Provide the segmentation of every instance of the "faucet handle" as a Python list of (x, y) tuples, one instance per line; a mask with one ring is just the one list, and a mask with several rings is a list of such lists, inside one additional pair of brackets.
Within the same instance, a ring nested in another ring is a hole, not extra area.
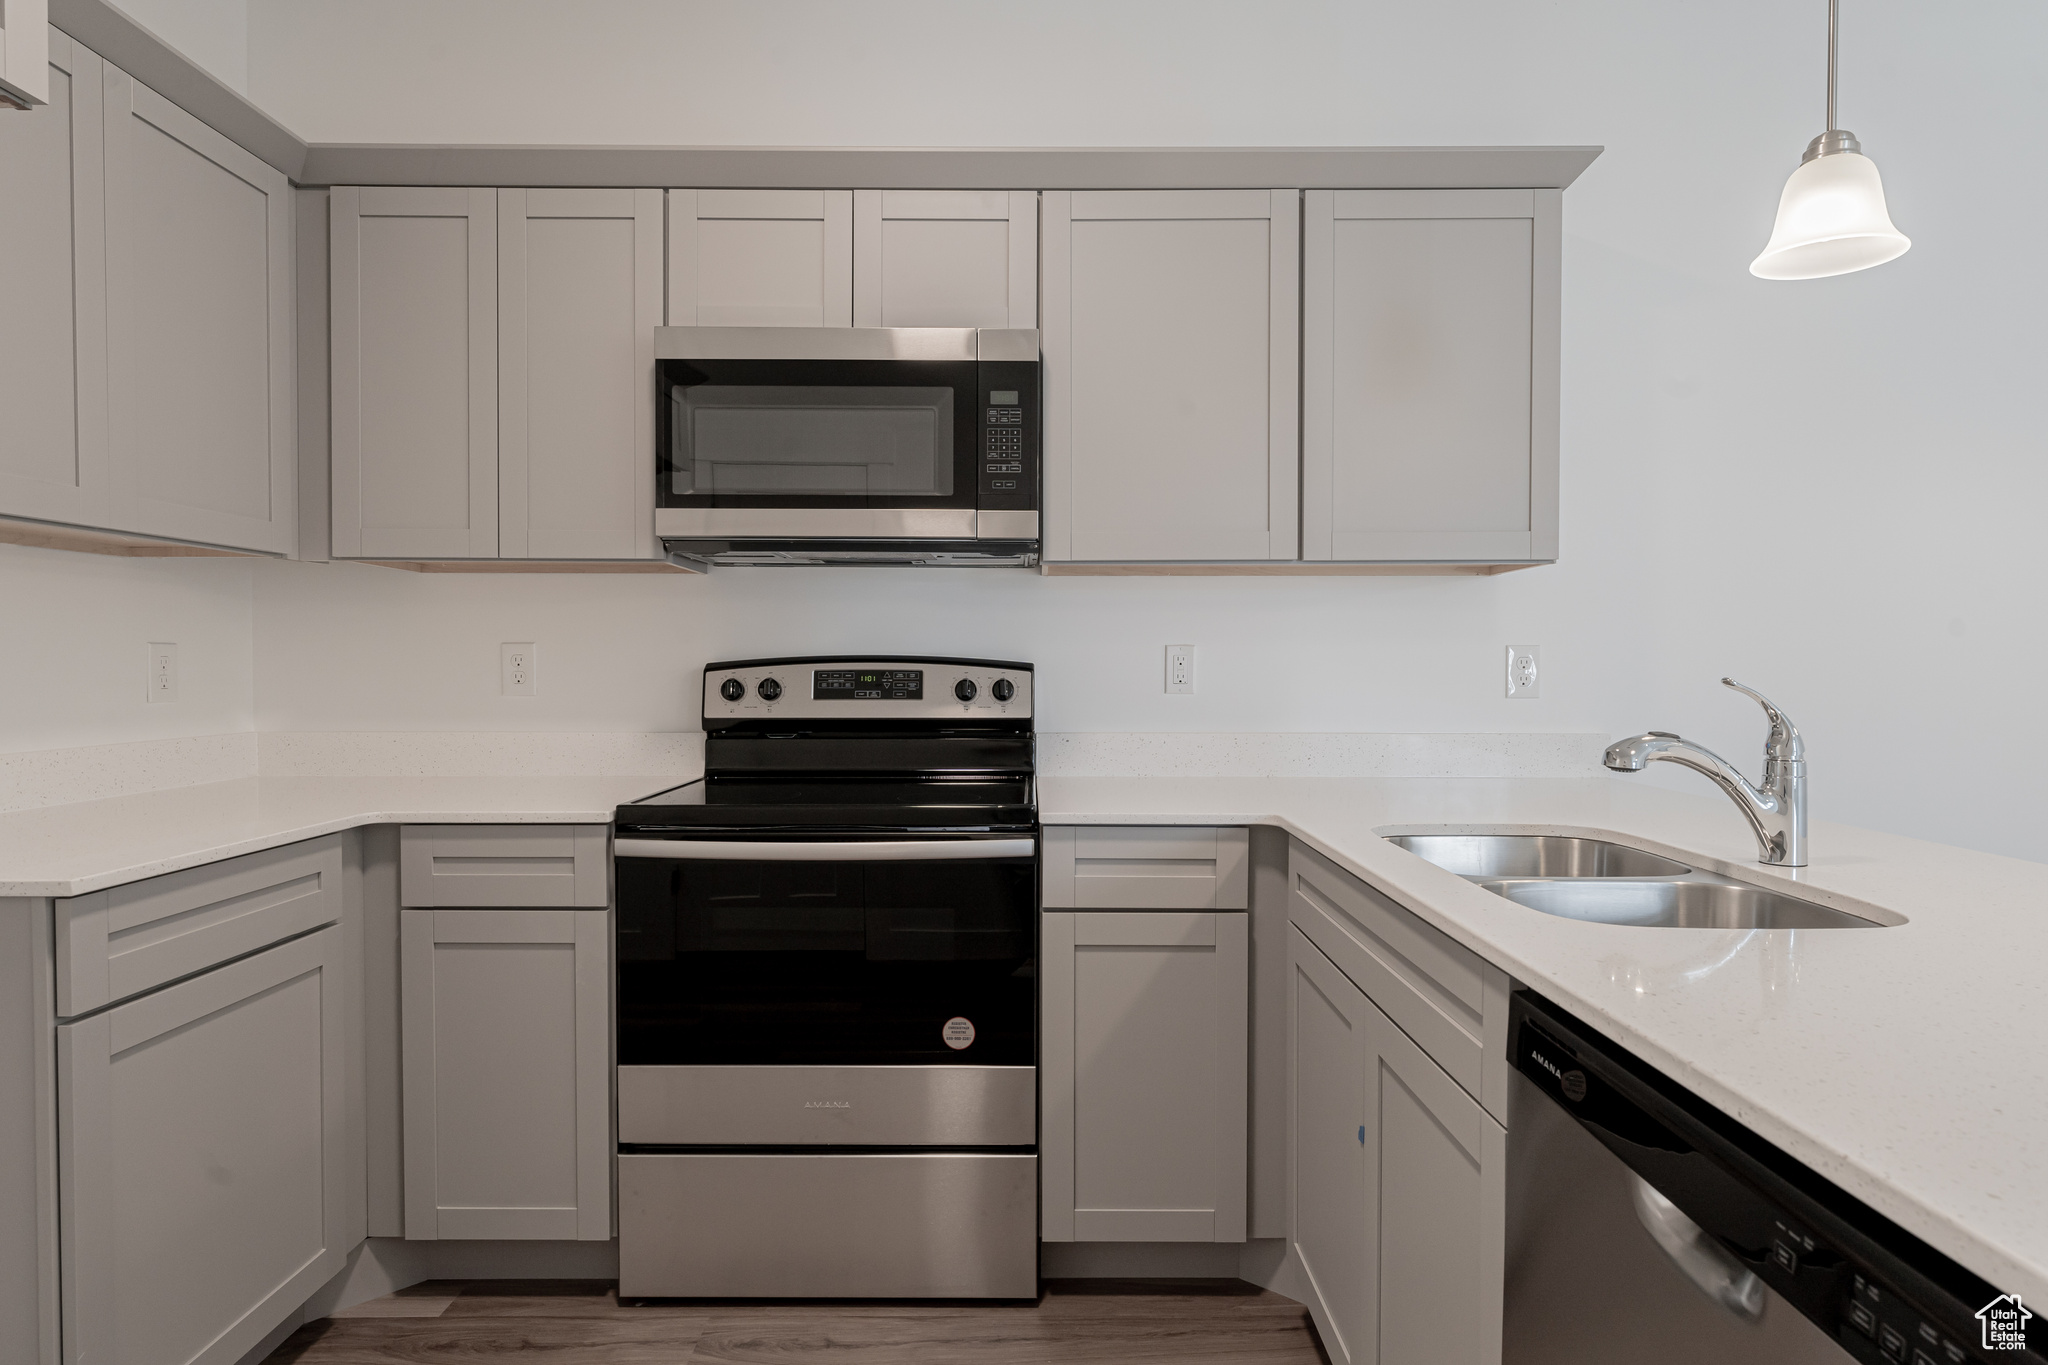
[(1803, 741), (1795, 725), (1777, 706), (1759, 692), (1728, 677), (1721, 679), (1723, 685), (1747, 695), (1762, 706), (1772, 728), (1766, 742), (1766, 758), (1796, 761), (1803, 761)]

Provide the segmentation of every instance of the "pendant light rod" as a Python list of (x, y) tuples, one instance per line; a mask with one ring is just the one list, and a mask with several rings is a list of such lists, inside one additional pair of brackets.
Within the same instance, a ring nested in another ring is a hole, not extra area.
[(1826, 132), (1837, 130), (1838, 12), (1838, 0), (1829, 0), (1828, 15), (1828, 42)]

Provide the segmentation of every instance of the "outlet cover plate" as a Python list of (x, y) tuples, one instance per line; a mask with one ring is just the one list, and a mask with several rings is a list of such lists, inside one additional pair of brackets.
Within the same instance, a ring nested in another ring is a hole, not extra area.
[(1195, 647), (1191, 645), (1167, 645), (1165, 657), (1165, 691), (1169, 694), (1195, 694)]
[(1509, 644), (1506, 651), (1506, 696), (1511, 699), (1538, 699), (1541, 694), (1541, 675), (1540, 646), (1518, 647)]
[(151, 642), (147, 647), (146, 684), (146, 703), (174, 703), (178, 698), (178, 648), (175, 643)]
[(503, 642), (501, 646), (501, 691), (503, 695), (517, 697), (537, 697), (537, 656), (533, 642)]

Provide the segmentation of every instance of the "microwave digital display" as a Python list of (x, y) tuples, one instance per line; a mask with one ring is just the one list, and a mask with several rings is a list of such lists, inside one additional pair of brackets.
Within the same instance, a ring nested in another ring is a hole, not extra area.
[(924, 672), (920, 669), (900, 670), (813, 670), (813, 700), (865, 700), (869, 699), (922, 700)]

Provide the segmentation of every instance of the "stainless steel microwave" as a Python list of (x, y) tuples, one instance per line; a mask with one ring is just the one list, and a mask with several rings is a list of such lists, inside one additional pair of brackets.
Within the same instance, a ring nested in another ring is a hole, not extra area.
[(657, 533), (673, 561), (694, 565), (857, 564), (1026, 565), (1037, 564), (1040, 546), (1040, 363), (1037, 331), (1014, 329), (696, 327), (657, 329)]

